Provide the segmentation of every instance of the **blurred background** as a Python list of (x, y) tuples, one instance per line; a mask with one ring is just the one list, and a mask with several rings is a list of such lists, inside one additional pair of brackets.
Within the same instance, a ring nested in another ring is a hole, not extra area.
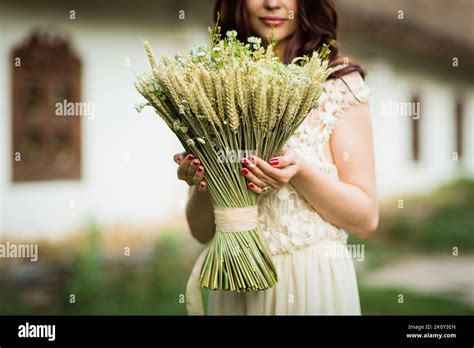
[[(0, 1), (0, 314), (185, 314), (184, 290), (192, 265), (202, 246), (190, 236), (184, 215), (188, 187), (177, 179), (172, 155), (183, 150), (178, 141), (151, 109), (138, 114), (133, 106), (142, 100), (133, 85), (136, 75), (150, 70), (141, 41), (149, 40), (156, 55), (175, 53), (208, 41), (207, 27), (212, 24), (212, 1), (171, 0), (150, 1), (94, 0), (71, 1), (53, 0)], [(343, 53), (355, 57), (368, 72), (366, 80), (372, 92), (371, 106), (376, 156), (377, 184), (381, 210), (379, 229), (371, 239), (362, 241), (353, 238), (348, 242), (365, 246), (363, 260), (356, 260), (363, 314), (474, 314), (474, 59), (474, 2), (470, 0), (335, 0), (339, 16), (339, 42)], [(37, 259), (14, 256), (13, 246), (38, 247)], [(58, 113), (56, 102), (69, 101)]]

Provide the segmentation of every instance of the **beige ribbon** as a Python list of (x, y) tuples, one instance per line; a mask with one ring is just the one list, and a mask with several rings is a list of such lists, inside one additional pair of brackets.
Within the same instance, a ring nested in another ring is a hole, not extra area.
[[(256, 205), (254, 206), (239, 208), (214, 208), (215, 223), (216, 227), (216, 232), (232, 232), (247, 231), (257, 228), (258, 206)], [(199, 282), (200, 278), (200, 273), (206, 256), (212, 242), (212, 240), (201, 253), (195, 263), (192, 270), (186, 286), (186, 305), (188, 315), (204, 315), (204, 309)]]

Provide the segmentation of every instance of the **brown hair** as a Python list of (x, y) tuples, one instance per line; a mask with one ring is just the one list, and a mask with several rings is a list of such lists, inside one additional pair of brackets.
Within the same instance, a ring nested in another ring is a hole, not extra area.
[[(332, 73), (328, 78), (337, 78), (356, 71), (360, 73), (363, 78), (365, 78), (365, 71), (353, 58), (341, 56), (336, 41), (336, 32), (338, 19), (334, 4), (332, 0), (298, 0), (298, 18), (299, 24), (297, 30), (289, 40), (284, 57), (283, 62), (287, 64), (294, 58), (305, 55), (311, 56), (312, 52), (320, 50), (324, 44), (328, 44), (331, 51), (329, 56), (330, 66), (333, 67), (340, 64), (344, 64), (344, 67)], [(220, 12), (219, 24), (223, 33), (229, 30), (237, 30), (239, 41), (246, 41), (248, 37), (254, 35), (251, 31), (248, 18), (248, 14), (244, 5), (244, 0), (216, 0), (214, 8), (214, 21), (217, 21), (217, 13)]]

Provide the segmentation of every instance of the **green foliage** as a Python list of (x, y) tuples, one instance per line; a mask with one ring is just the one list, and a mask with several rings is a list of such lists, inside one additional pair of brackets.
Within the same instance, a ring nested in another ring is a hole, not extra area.
[(184, 251), (183, 241), (179, 234), (171, 230), (165, 232), (158, 241), (153, 251), (150, 269), (150, 284), (149, 288), (152, 296), (157, 303), (160, 303), (159, 309), (160, 313), (172, 314), (185, 313), (184, 294), (185, 296), (185, 286), (191, 270), (191, 263), (184, 256)]
[[(135, 263), (126, 257), (105, 264), (102, 256), (99, 230), (95, 226), (88, 232), (87, 245), (79, 251), (68, 273), (63, 292), (64, 304), (62, 311), (68, 314), (160, 314), (186, 314), (184, 297), (186, 281), (191, 269), (191, 256), (185, 255), (186, 245), (179, 233), (171, 230), (163, 231), (154, 248), (148, 261)], [(76, 303), (68, 303), (70, 293), (76, 295)]]
[(96, 306), (102, 301), (101, 295), (104, 284), (103, 260), (101, 240), (101, 235), (100, 231), (94, 222), (91, 222), (86, 233), (86, 243), (77, 253), (70, 269), (71, 278), (66, 282), (66, 292), (64, 300), (69, 302), (71, 293), (75, 297), (75, 301), (81, 303), (80, 308), (84, 309)]
[[(421, 294), (416, 292), (404, 290), (388, 288), (375, 288), (360, 286), (359, 289), (362, 312), (363, 315), (474, 315), (474, 308), (462, 304), (447, 298), (436, 295)], [(400, 294), (403, 294), (403, 303), (398, 303)]]
[[(366, 241), (367, 245), (375, 245), (382, 244), (414, 251), (439, 251), (450, 252), (453, 247), (458, 247), (460, 251), (474, 251), (474, 216), (473, 212), (474, 204), (474, 181), (470, 179), (461, 179), (446, 185), (431, 193), (410, 197), (405, 200), (403, 209), (399, 209), (395, 206), (389, 211), (381, 212), (380, 227), (372, 238)], [(355, 237), (351, 237), (351, 241), (355, 241)], [(394, 210), (398, 213), (393, 214)]]
[(413, 228), (419, 231), (411, 236), (413, 243), (420, 245), (425, 249), (429, 250), (451, 248), (455, 246), (462, 250), (474, 250), (474, 181), (466, 180), (461, 180), (441, 188), (437, 193), (442, 197), (446, 197), (447, 202), (442, 202), (437, 206), (427, 215), (426, 220), (421, 223), (418, 220), (413, 222)]

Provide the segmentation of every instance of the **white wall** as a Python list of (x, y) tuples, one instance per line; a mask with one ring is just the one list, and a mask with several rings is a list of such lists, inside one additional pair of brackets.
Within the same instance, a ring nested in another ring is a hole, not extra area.
[[(181, 150), (179, 143), (152, 110), (146, 110), (138, 116), (133, 105), (142, 100), (133, 87), (133, 71), (139, 73), (150, 70), (140, 39), (146, 39), (150, 41), (157, 55), (166, 52), (170, 54), (207, 40), (207, 24), (188, 20), (181, 22), (171, 18), (167, 21), (152, 21), (153, 13), (142, 21), (139, 12), (130, 23), (126, 11), (117, 15), (107, 12), (95, 15), (78, 11), (78, 19), (70, 23), (64, 10), (42, 7), (29, 10), (13, 6), (0, 6), (0, 205), (0, 234), (22, 238), (50, 238), (64, 234), (81, 226), (91, 216), (100, 223), (155, 224), (174, 217), (184, 218), (182, 207), (187, 194), (187, 185), (177, 180), (172, 155)], [(12, 47), (29, 36), (31, 30), (37, 27), (68, 35), (83, 63), (83, 101), (95, 103), (95, 119), (82, 118), (83, 179), (79, 181), (57, 181), (12, 184), (10, 175), (12, 158), (11, 137), (10, 54)], [(378, 60), (365, 65), (370, 74), (367, 81), (372, 91), (375, 113), (373, 118), (378, 192), (381, 199), (429, 189), (458, 173), (456, 165), (451, 159), (454, 144), (453, 115), (453, 87), (424, 75), (403, 73)], [(422, 161), (415, 164), (410, 160), (410, 119), (405, 116), (385, 116), (377, 114), (381, 102), (411, 102), (411, 90), (419, 92), (422, 98)], [(471, 85), (466, 91), (466, 123), (465, 148), (468, 171), (473, 174), (474, 92)], [(124, 65), (128, 57), (131, 63), (129, 68)]]
[(465, 130), (467, 135), (464, 137), (465, 161), (465, 168), (466, 172), (470, 173), (474, 173), (474, 89), (470, 89), (466, 90), (465, 100), (466, 102), (465, 111)]
[[(0, 177), (1, 210), (0, 231), (6, 238), (10, 236), (21, 238), (52, 238), (81, 226), (91, 216), (101, 223), (152, 224), (162, 222), (177, 214), (183, 214), (179, 204), (187, 196), (187, 185), (177, 180), (172, 155), (182, 150), (180, 144), (152, 110), (145, 110), (139, 116), (133, 107), (135, 103), (143, 100), (133, 86), (134, 72), (139, 73), (150, 70), (140, 38), (150, 41), (157, 55), (166, 52), (171, 54), (208, 39), (207, 23), (198, 27), (190, 22), (182, 23), (185, 29), (181, 31), (179, 21), (169, 21), (178, 24), (157, 23), (155, 27), (146, 22), (142, 25), (138, 22), (127, 26), (120, 20), (107, 19), (107, 25), (103, 25), (100, 17), (82, 15), (82, 19), (72, 23), (63, 19), (64, 13), (52, 10), (41, 13), (0, 6), (1, 39), (0, 45)], [(11, 179), (11, 160), (14, 151), (11, 146), (11, 135), (10, 54), (13, 46), (28, 37), (34, 28), (48, 28), (50, 23), (54, 33), (68, 34), (76, 52), (82, 58), (82, 101), (95, 103), (95, 115), (94, 119), (82, 118), (82, 131), (83, 175), (81, 181), (55, 181), (12, 184)], [(124, 65), (128, 57), (131, 63), (130, 68)]]
[[(401, 70), (394, 69), (385, 62), (374, 61), (366, 65), (369, 75), (367, 82), (371, 90), (373, 98), (373, 123), (378, 192), (381, 199), (402, 195), (408, 193), (420, 192), (436, 188), (441, 182), (448, 181), (463, 173), (459, 164), (453, 161), (453, 153), (455, 149), (455, 132), (454, 113), (455, 97), (461, 89), (466, 92), (465, 105), (465, 125), (464, 134), (465, 144), (464, 149), (465, 153), (464, 164), (468, 175), (473, 176), (473, 160), (474, 156), (472, 139), (473, 131), (473, 117), (474, 95), (472, 87), (468, 88), (447, 83), (424, 74), (408, 74)], [(420, 138), (420, 161), (414, 162), (411, 158), (411, 118), (403, 115), (384, 115), (380, 113), (382, 104), (390, 102), (411, 102), (413, 92), (420, 96), (421, 111)]]

